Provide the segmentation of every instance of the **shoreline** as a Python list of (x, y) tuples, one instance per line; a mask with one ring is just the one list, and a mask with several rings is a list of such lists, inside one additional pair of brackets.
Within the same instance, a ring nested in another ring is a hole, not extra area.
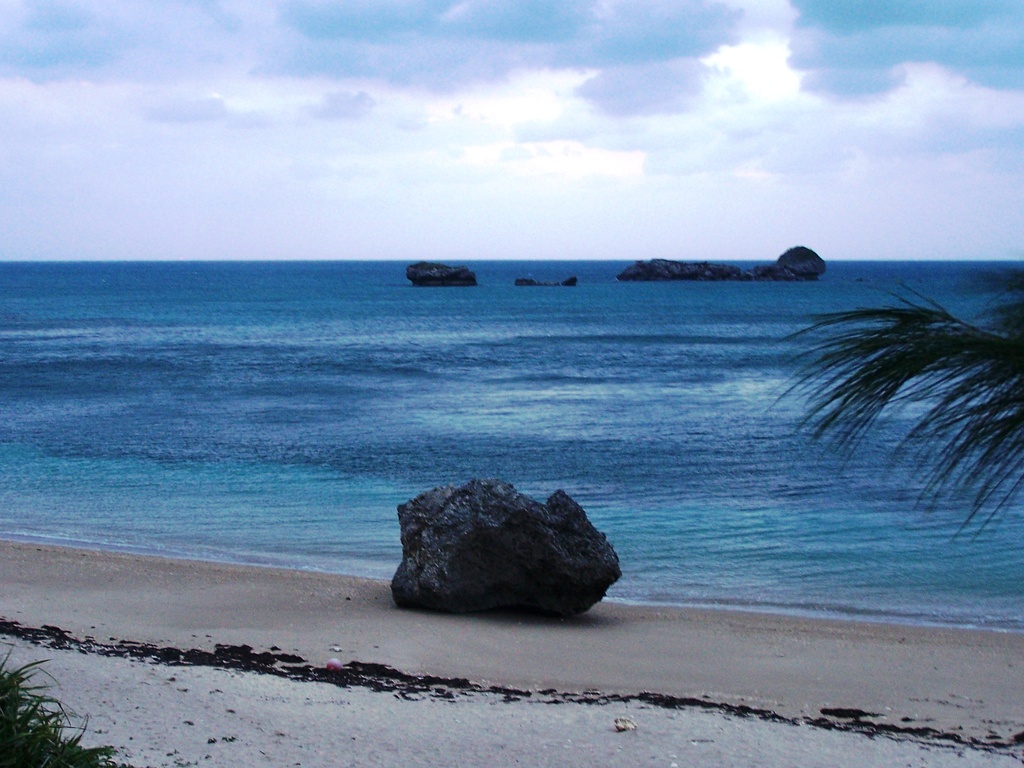
[(794, 722), (822, 718), (822, 709), (874, 713), (869, 723), (906, 729), (925, 728), (984, 744), (1010, 744), (1024, 733), (1024, 635), (980, 630), (932, 628), (820, 619), (805, 619), (750, 612), (600, 604), (578, 618), (558, 619), (513, 612), (455, 615), (395, 608), (386, 582), (312, 572), (189, 561), (0, 541), (0, 618), (27, 628), (57, 627), (79, 641), (100, 644), (127, 643), (213, 652), (219, 644), (294, 654), (315, 669), (330, 659), (389, 667), (408, 675), (471, 680), (474, 684), (523, 690), (632, 696), (647, 692), (769, 712)]
[[(812, 621), (836, 621), (893, 626), (1024, 634), (1024, 624), (1009, 626), (997, 623), (986, 624), (974, 621), (960, 621), (931, 618), (921, 614), (907, 614), (890, 611), (870, 612), (856, 608), (830, 607), (806, 607), (776, 603), (755, 603), (703, 601), (653, 601), (613, 596), (604, 598), (603, 603), (652, 610), (684, 610), (745, 613)], [(257, 557), (250, 560), (211, 556), (183, 550), (162, 551), (157, 549), (81, 541), (57, 541), (51, 538), (27, 535), (0, 534), (0, 545), (7, 543), (48, 548), (65, 549), (185, 562), (193, 562), (244, 568), (279, 570), (288, 572), (317, 574), (375, 582), (391, 580), (389, 578), (358, 575), (287, 563), (261, 562)], [(392, 572), (398, 566), (397, 560), (391, 568)]]

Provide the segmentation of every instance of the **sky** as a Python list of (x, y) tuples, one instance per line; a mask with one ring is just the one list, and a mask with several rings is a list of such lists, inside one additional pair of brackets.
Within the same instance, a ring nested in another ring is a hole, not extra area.
[(792, 245), (806, 245), (828, 259), (1024, 259), (1024, 2), (1020, 0), (185, 0), (0, 0), (0, 260), (157, 259), (427, 259), (454, 263), (478, 259), (772, 260)]

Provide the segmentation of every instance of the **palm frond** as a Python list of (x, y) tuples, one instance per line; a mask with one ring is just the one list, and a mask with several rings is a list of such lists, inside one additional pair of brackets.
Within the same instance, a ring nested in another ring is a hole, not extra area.
[(810, 359), (793, 389), (809, 394), (810, 405), (803, 425), (812, 427), (815, 437), (831, 436), (845, 450), (852, 450), (884, 413), (914, 404), (923, 409), (901, 443), (901, 449), (913, 451), (914, 460), (927, 470), (926, 495), (935, 498), (945, 493), (974, 491), (967, 523), (983, 510), (989, 510), (988, 520), (1021, 493), (1024, 460), (1024, 296), (1016, 291), (1012, 300), (999, 307), (991, 330), (960, 320), (934, 301), (900, 298), (896, 306), (848, 311), (823, 316), (796, 336), (821, 336), (808, 354)]

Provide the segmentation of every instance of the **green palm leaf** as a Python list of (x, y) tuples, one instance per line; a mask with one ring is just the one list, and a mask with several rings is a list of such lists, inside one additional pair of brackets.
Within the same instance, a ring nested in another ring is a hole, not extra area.
[(822, 316), (812, 326), (796, 334), (822, 337), (809, 352), (810, 358), (795, 389), (811, 395), (805, 425), (811, 425), (815, 437), (830, 436), (844, 449), (852, 451), (885, 411), (910, 410), (914, 421), (901, 444), (927, 472), (926, 496), (934, 498), (947, 493), (972, 493), (966, 524), (987, 509), (986, 522), (1017, 497), (1024, 482), (1024, 305), (1019, 277), (1011, 285), (1012, 298), (993, 311), (991, 327), (985, 328), (963, 321), (932, 301), (901, 298), (896, 306), (848, 311)]

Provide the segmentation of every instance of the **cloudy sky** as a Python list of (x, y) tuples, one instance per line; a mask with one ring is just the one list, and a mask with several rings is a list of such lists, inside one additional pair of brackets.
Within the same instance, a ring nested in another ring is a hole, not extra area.
[(1024, 258), (1024, 2), (1020, 0), (173, 0), (0, 0), (0, 259), (391, 259), (582, 258), (771, 259), (795, 243), (810, 246), (827, 258)]

